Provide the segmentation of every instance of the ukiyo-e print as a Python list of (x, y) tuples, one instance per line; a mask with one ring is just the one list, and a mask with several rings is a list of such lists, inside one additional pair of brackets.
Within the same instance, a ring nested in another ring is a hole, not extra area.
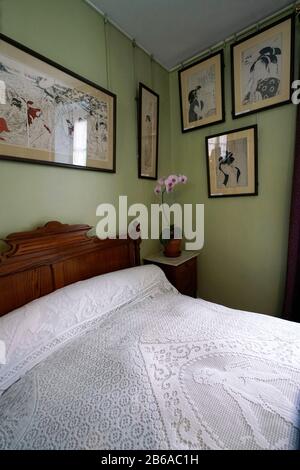
[(73, 159), (75, 127), (83, 121), (87, 122), (87, 151), (90, 159), (107, 161), (107, 144), (108, 140), (107, 129), (107, 104), (89, 95), (63, 85), (63, 83), (55, 82), (51, 77), (36, 75), (34, 70), (29, 68), (21, 70), (19, 64), (1, 56), (0, 68), (0, 80), (6, 84), (6, 102), (1, 106), (4, 135), (0, 139), (8, 144), (40, 149), (46, 151), (55, 152), (56, 161), (64, 163), (72, 163)]
[(241, 99), (244, 104), (252, 104), (270, 98), (274, 98), (280, 94), (280, 90), (282, 70), (282, 35), (280, 34), (265, 42), (261, 49), (261, 46), (251, 48), (242, 53), (242, 63), (241, 67), (242, 75), (242, 91)]
[(206, 138), (208, 179), (209, 195), (211, 197), (247, 195), (253, 195), (257, 194), (257, 166), (256, 162), (257, 154), (257, 126), (237, 130), (227, 133), (209, 137)]
[(159, 97), (155, 92), (144, 85), (140, 83), (139, 92), (139, 178), (157, 179), (158, 148), (159, 124)]
[(218, 161), (217, 182), (217, 187), (220, 189), (230, 187), (242, 187), (247, 185), (248, 174), (247, 159), (247, 139), (245, 138), (235, 140), (227, 143), (226, 140), (226, 136), (223, 136), (223, 142), (221, 137), (216, 157)]
[(179, 81), (181, 101), (182, 123), (182, 131), (184, 132), (208, 125), (218, 122), (222, 122), (224, 118), (223, 91), (223, 51), (214, 55), (197, 63), (187, 67), (179, 71)]
[(234, 106), (233, 117), (250, 113), (288, 102), (290, 99), (293, 62), (293, 35), (294, 27), (292, 19), (288, 18), (278, 24), (271, 27), (251, 37), (232, 46), (233, 82), (233, 94)]
[(190, 123), (204, 119), (215, 114), (216, 112), (216, 96), (215, 91), (216, 73), (216, 69), (215, 65), (213, 65), (207, 69), (201, 70), (193, 75), (190, 76), (188, 80), (188, 98), (189, 114), (188, 118)]
[(0, 116), (0, 151), (3, 156), (29, 159), (44, 162), (108, 170), (113, 170), (114, 162), (114, 96), (109, 94), (51, 66), (32, 56), (1, 40), (0, 59), (0, 81), (1, 93)]

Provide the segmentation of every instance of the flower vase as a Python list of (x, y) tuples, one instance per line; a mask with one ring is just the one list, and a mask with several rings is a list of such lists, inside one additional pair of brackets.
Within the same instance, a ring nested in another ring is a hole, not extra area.
[(181, 254), (181, 244), (182, 240), (180, 239), (170, 239), (166, 245), (165, 246), (164, 251), (164, 255), (167, 257), (173, 257), (171, 258), (179, 257)]

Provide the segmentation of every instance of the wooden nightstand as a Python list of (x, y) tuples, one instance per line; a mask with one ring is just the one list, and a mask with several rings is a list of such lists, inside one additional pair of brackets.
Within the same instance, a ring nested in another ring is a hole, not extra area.
[(176, 258), (167, 258), (162, 252), (149, 256), (144, 259), (144, 264), (154, 264), (160, 267), (164, 272), (169, 281), (176, 287), (179, 292), (185, 295), (197, 298), (197, 257), (200, 252), (190, 251), (182, 251), (182, 254)]

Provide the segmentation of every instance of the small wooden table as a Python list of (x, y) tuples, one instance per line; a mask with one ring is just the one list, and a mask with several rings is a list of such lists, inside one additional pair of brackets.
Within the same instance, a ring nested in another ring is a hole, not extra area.
[(164, 272), (168, 279), (181, 294), (197, 298), (197, 256), (200, 254), (199, 251), (182, 251), (181, 255), (176, 258), (171, 258), (164, 256), (163, 252), (148, 256), (144, 260), (144, 264), (154, 264), (160, 267)]

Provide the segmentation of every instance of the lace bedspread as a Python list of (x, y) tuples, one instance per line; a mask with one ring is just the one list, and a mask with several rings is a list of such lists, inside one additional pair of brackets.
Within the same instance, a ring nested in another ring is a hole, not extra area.
[(8, 389), (0, 398), (0, 448), (9, 449), (292, 449), (297, 447), (300, 433), (300, 325), (265, 316), (236, 311), (179, 295), (169, 286), (153, 286), (147, 297), (108, 313), (93, 321), (91, 325), (34, 367)]

